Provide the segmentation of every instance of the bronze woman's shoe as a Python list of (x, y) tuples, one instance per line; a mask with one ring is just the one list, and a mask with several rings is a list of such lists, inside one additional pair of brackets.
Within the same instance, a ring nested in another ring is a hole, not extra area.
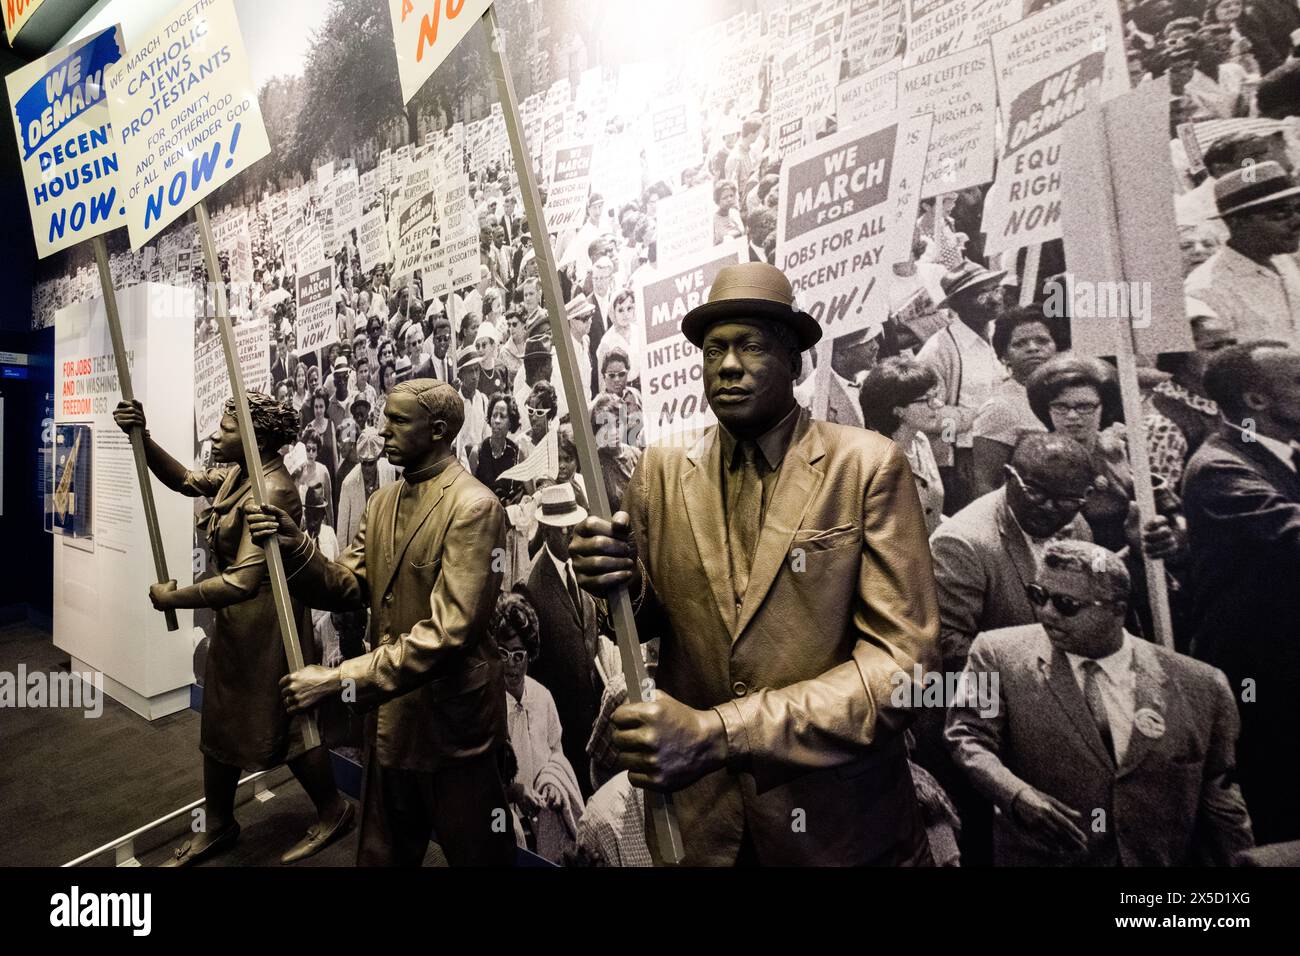
[(204, 846), (197, 849), (193, 848), (193, 842), (188, 840), (175, 850), (173, 856), (159, 866), (165, 867), (187, 867), (216, 854), (232, 846), (239, 836), (240, 828), (239, 823), (233, 823)]
[(344, 801), (345, 808), (337, 821), (327, 830), (319, 823), (309, 828), (305, 837), (296, 844), (281, 857), (281, 864), (290, 864), (317, 854), (326, 847), (348, 833), (353, 828), (355, 821), (355, 809), (350, 802)]

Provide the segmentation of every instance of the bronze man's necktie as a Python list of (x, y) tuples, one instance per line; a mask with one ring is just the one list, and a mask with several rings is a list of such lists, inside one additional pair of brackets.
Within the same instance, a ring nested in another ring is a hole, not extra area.
[(737, 607), (742, 603), (748, 584), (752, 561), (761, 524), (762, 485), (758, 472), (756, 457), (757, 447), (754, 442), (746, 440), (737, 444), (739, 463), (733, 463), (731, 478), (732, 493), (727, 520), (728, 545), (732, 564), (733, 586)]

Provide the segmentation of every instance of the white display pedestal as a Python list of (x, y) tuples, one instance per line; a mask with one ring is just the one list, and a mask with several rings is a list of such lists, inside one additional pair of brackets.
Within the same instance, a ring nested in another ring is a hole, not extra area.
[[(147, 596), (155, 574), (129, 439), (113, 422), (112, 412), (121, 397), (103, 300), (96, 298), (58, 311), (55, 326), (55, 423), (90, 424), (90, 514), (88, 539), (54, 534), (54, 645), (70, 654), (73, 669), (102, 671), (105, 693), (149, 720), (187, 708), (195, 638), (192, 611), (178, 610), (179, 631), (167, 632), (163, 614), (154, 610)], [(118, 291), (117, 296), (134, 391), (146, 410), (150, 435), (178, 461), (189, 463), (193, 447), (193, 350), (195, 299), (192, 290), (149, 283)], [(183, 587), (193, 582), (194, 499), (173, 493), (154, 480), (153, 488), (169, 574)]]

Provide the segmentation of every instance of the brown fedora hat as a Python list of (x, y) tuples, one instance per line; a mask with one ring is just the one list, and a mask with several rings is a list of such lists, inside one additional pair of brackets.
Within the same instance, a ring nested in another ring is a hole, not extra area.
[(721, 321), (761, 318), (781, 323), (796, 333), (800, 350), (807, 350), (822, 338), (822, 328), (812, 316), (793, 308), (793, 292), (790, 282), (780, 270), (766, 263), (742, 263), (723, 267), (717, 274), (710, 289), (707, 302), (688, 312), (682, 319), (681, 330), (689, 341), (700, 348), (709, 327)]

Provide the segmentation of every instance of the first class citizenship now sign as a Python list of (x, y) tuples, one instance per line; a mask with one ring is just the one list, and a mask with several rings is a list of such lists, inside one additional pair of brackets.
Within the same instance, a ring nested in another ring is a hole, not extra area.
[(118, 180), (118, 165), (105, 96), (105, 72), (125, 53), (120, 28), (115, 26), (51, 53), (6, 76), (6, 80), (38, 256), (42, 258), (126, 223), (124, 200)]

